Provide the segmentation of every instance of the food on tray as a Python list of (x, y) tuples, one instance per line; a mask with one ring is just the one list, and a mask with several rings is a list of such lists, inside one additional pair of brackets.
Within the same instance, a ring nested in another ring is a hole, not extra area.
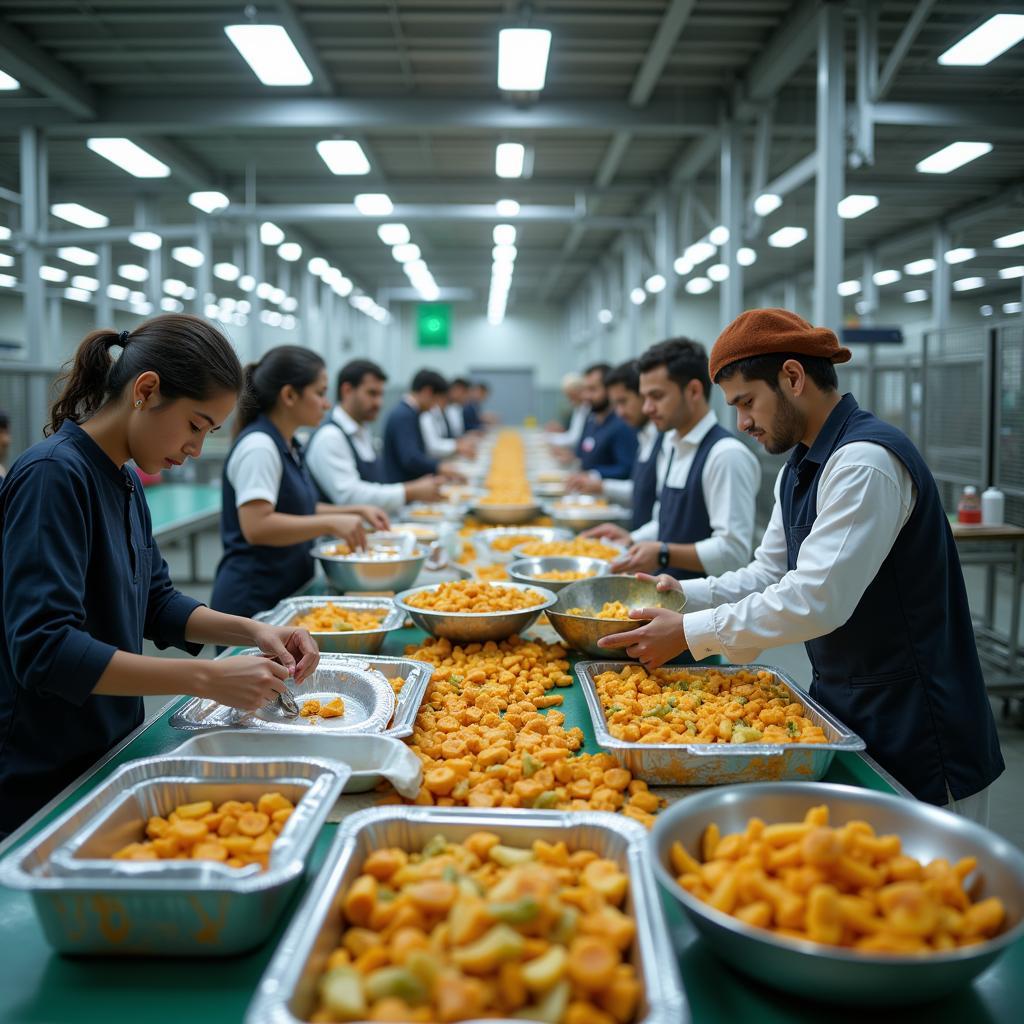
[(586, 496), (578, 496), (574, 497), (566, 497), (559, 500), (554, 506), (557, 512), (577, 513), (583, 510), (595, 510), (606, 509), (610, 503), (605, 499)]
[(693, 673), (686, 670), (663, 668), (648, 674), (640, 665), (629, 665), (597, 675), (594, 682), (612, 737), (629, 742), (652, 743), (827, 743), (824, 731), (807, 717), (805, 706), (769, 671), (754, 671)]
[(532, 578), (542, 580), (564, 582), (596, 577), (596, 572), (592, 571), (556, 570), (539, 573)]
[(537, 481), (543, 483), (560, 483), (565, 481), (568, 474), (564, 471), (541, 471), (536, 476)]
[(491, 540), (489, 545), (494, 551), (503, 552), (508, 552), (520, 545), (535, 539), (534, 534), (512, 533), (498, 535)]
[(630, 609), (620, 601), (604, 602), (600, 610), (588, 609), (577, 607), (568, 610), (564, 613), (569, 615), (619, 621), (630, 620)]
[(392, 532), (405, 533), (410, 534), (419, 539), (426, 540), (432, 540), (437, 538), (437, 530), (431, 527), (415, 524), (392, 524)]
[(480, 831), (455, 844), (439, 834), (414, 853), (397, 847), (374, 850), (363, 863), (362, 872), (339, 898), (343, 930), (337, 947), (329, 954), (318, 987), (318, 1002), (312, 1022), (355, 1020), (450, 1021), (489, 1017), (518, 1018), (563, 1024), (627, 1024), (634, 1019), (643, 991), (630, 955), (637, 924), (626, 911), (630, 880), (615, 862), (586, 849), (570, 851), (563, 840), (552, 844), (538, 838), (528, 848), (504, 843), (497, 834)]
[(433, 639), (407, 648), (406, 655), (436, 666), (408, 742), (423, 763), (424, 783), (414, 803), (479, 807), (532, 807), (565, 810), (619, 810), (649, 826), (662, 801), (609, 754), (573, 754), (581, 748), (584, 736), (579, 728), (565, 729), (565, 715), (557, 709), (564, 697), (553, 689), (573, 685), (564, 647), (514, 636), (505, 641), (454, 646), (448, 639)]
[(235, 869), (256, 863), (266, 870), (271, 847), (294, 809), (294, 804), (280, 792), (271, 792), (261, 795), (257, 802), (228, 800), (216, 806), (208, 800), (179, 805), (166, 817), (152, 816), (147, 820), (144, 840), (126, 845), (113, 854), (113, 859), (136, 861), (181, 860), (193, 859), (220, 861)]
[(504, 581), (509, 579), (508, 573), (504, 565), (497, 564), (492, 564), (488, 565), (478, 565), (474, 570), (474, 578), (484, 581)]
[(515, 587), (495, 586), (476, 580), (460, 580), (452, 582), (444, 582), (434, 589), (412, 595), (406, 602), (411, 606), (427, 610), (452, 613), (490, 613), (528, 609), (543, 603), (546, 598), (535, 590), (521, 590)]
[(964, 884), (977, 866), (975, 857), (964, 858), (953, 864), (941, 857), (926, 864), (903, 852), (899, 835), (878, 835), (867, 821), (855, 820), (830, 828), (828, 806), (810, 808), (802, 822), (769, 824), (755, 817), (749, 820), (746, 831), (722, 836), (716, 823), (708, 826), (701, 840), (699, 857), (694, 857), (677, 841), (670, 850), (670, 860), (681, 887), (712, 907), (751, 925), (780, 935), (876, 954), (927, 954), (977, 944), (995, 936), (1003, 926), (1006, 910), (998, 897), (973, 902)]
[(380, 561), (419, 556), (419, 548), (410, 553), (403, 549), (400, 545), (380, 543), (370, 545), (366, 550), (354, 550), (348, 544), (339, 543), (323, 550), (329, 556), (362, 561)]
[(453, 506), (446, 504), (427, 504), (409, 510), (409, 515), (416, 517), (450, 517), (453, 513)]
[(525, 448), (521, 437), (513, 431), (507, 430), (499, 433), (493, 450), (489, 472), (485, 482), (486, 493), (478, 500), (479, 505), (535, 505), (525, 473)]
[(339, 605), (333, 602), (328, 602), (300, 615), (293, 620), (292, 625), (305, 628), (311, 632), (365, 631), (378, 629), (387, 613), (386, 609), (360, 610)]
[(522, 556), (537, 557), (552, 557), (556, 556), (587, 557), (610, 561), (616, 559), (621, 553), (620, 549), (594, 539), (579, 537), (566, 541), (534, 541), (523, 545), (519, 552)]
[(344, 700), (340, 697), (336, 697), (325, 703), (315, 699), (308, 699), (301, 705), (299, 713), (301, 717), (313, 719), (314, 721), (318, 718), (331, 718), (342, 717), (345, 712)]

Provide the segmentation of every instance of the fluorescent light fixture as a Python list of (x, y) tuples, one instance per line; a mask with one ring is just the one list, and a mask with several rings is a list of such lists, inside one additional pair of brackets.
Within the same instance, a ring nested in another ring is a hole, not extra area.
[(12, 237), (12, 233), (10, 228), (4, 225), (0, 225), (0, 241), (4, 241), (8, 240)]
[(124, 286), (116, 284), (109, 284), (106, 290), (107, 296), (116, 301), (128, 301), (131, 293), (130, 289)]
[(160, 308), (166, 312), (184, 312), (184, 305), (178, 300), (169, 296), (163, 296), (160, 301)]
[(291, 296), (288, 296), (282, 301), (281, 306), (282, 310), (287, 313), (293, 313), (298, 307), (298, 303), (297, 299)]
[(749, 247), (740, 247), (737, 252), (737, 261), (739, 265), (744, 267), (753, 265), (757, 259), (757, 254), (755, 250)]
[(754, 205), (754, 210), (757, 215), (763, 217), (767, 216), (773, 212), (781, 206), (783, 201), (779, 195), (772, 193), (762, 193), (755, 198)]
[(944, 253), (944, 259), (946, 263), (952, 265), (968, 261), (976, 257), (977, 254), (975, 249), (967, 247), (962, 247), (949, 250)]
[(724, 245), (729, 241), (730, 235), (729, 229), (723, 225), (718, 225), (711, 230), (708, 235), (708, 240), (714, 245), (719, 247)]
[(494, 262), (500, 263), (505, 262), (510, 263), (514, 262), (517, 256), (517, 248), (513, 245), (497, 245), (492, 248), (492, 258)]
[(308, 271), (315, 276), (322, 277), (325, 272), (329, 267), (329, 263), (322, 257), (317, 256), (310, 259), (307, 265)]
[(505, 142), (497, 144), (495, 152), (495, 172), (498, 177), (505, 178), (518, 178), (523, 175), (525, 162), (525, 145), (518, 143)]
[(186, 287), (181, 297), (186, 301), (191, 301), (195, 299), (196, 295), (196, 289), (191, 286), (186, 286)]
[[(993, 245), (998, 248), (1010, 248), (1024, 245), (1024, 230), (998, 237), (993, 241)], [(7, 236), (0, 236), (1, 237), (9, 237), (9, 231)]]
[(109, 223), (109, 218), (89, 208), (77, 203), (57, 203), (50, 206), (50, 213), (63, 220), (81, 227), (90, 229), (107, 227)]
[(906, 264), (903, 269), (905, 273), (912, 276), (916, 276), (931, 273), (935, 270), (936, 264), (935, 260), (931, 258), (924, 258)]
[(243, 315), (248, 315), (251, 311), (251, 303), (247, 300), (243, 299), (238, 301), (236, 308), (237, 312)]
[(247, 293), (252, 292), (255, 287), (255, 278), (251, 275), (246, 274), (239, 277), (238, 282), (239, 289)]
[(316, 144), (317, 151), (332, 173), (336, 175), (364, 175), (370, 173), (370, 164), (360, 144), (354, 140), (323, 140)]
[(410, 261), (403, 265), (403, 269), (407, 276), (414, 277), (418, 275), (425, 275), (429, 273), (428, 267), (422, 259)]
[(495, 210), (498, 216), (505, 217), (514, 217), (518, 215), (520, 211), (520, 205), (518, 201), (511, 199), (501, 199), (496, 202), (495, 206)]
[(268, 246), (278, 246), (284, 241), (285, 237), (284, 232), (275, 224), (271, 222), (263, 222), (260, 226), (259, 238), (262, 244)]
[(19, 89), (21, 85), (19, 81), (9, 74), (3, 71), (0, 71), (0, 90), (6, 91)]
[(94, 266), (98, 264), (99, 260), (98, 254), (80, 247), (75, 246), (59, 247), (57, 253), (58, 257), (65, 261), (74, 263), (81, 266)]
[(230, 282), (236, 281), (240, 275), (240, 269), (234, 264), (227, 262), (215, 263), (212, 269), (214, 274), (218, 279)]
[(993, 315), (994, 311), (993, 307), (989, 304), (984, 304), (979, 307), (979, 313), (984, 317), (989, 317)]
[(162, 240), (161, 236), (153, 232), (147, 231), (132, 232), (129, 236), (129, 242), (137, 247), (141, 248), (148, 251), (154, 251), (160, 249), (162, 245)]
[(118, 275), (124, 279), (136, 282), (144, 282), (148, 280), (149, 276), (149, 272), (145, 267), (135, 264), (124, 264), (118, 266), (117, 271)]
[(1024, 308), (1024, 304), (1020, 301), (1013, 301), (1002, 304), (1002, 312), (1005, 314), (1012, 314), (1021, 313)]
[(837, 205), (837, 212), (842, 219), (855, 219), (875, 208), (880, 204), (877, 195), (851, 194), (844, 197)]
[(87, 276), (77, 275), (71, 278), (70, 285), (76, 288), (89, 291), (96, 291), (99, 287), (99, 283), (98, 279)]
[(88, 148), (133, 176), (140, 178), (162, 178), (170, 176), (170, 167), (127, 138), (90, 138), (85, 142)]
[(875, 285), (880, 286), (884, 286), (898, 282), (902, 279), (902, 274), (899, 270), (893, 269), (885, 269), (876, 272), (872, 275), (872, 279)]
[(613, 319), (613, 315), (612, 311), (606, 308), (603, 308), (597, 312), (597, 320), (602, 324), (607, 324), (611, 323)]
[(180, 246), (172, 249), (172, 258), (181, 263), (187, 266), (195, 268), (201, 266), (204, 262), (204, 254), (199, 250), (190, 246)]
[(916, 170), (923, 173), (942, 174), (948, 173), (990, 152), (993, 147), (989, 142), (976, 142), (958, 141), (944, 147), (917, 163)]
[(792, 247), (804, 241), (807, 237), (807, 231), (804, 227), (791, 226), (787, 226), (779, 229), (769, 236), (767, 240), (769, 245), (779, 248), (787, 248)]
[(717, 263), (709, 266), (706, 271), (707, 277), (716, 283), (724, 281), (729, 277), (729, 266), (723, 263)]
[(212, 303), (205, 306), (205, 316), (209, 319), (218, 319), (220, 314), (220, 309), (218, 305)]
[(658, 294), (664, 290), (667, 282), (664, 276), (660, 274), (654, 274), (645, 281), (644, 287), (647, 292), (651, 294)]
[(717, 254), (717, 248), (708, 241), (702, 240), (688, 246), (684, 251), (683, 257), (694, 266), (696, 266)]
[(342, 298), (347, 297), (353, 290), (354, 286), (352, 281), (339, 272), (337, 279), (331, 285), (332, 289)]
[(1024, 266), (1019, 265), (1002, 268), (998, 271), (999, 277), (1004, 280), (1024, 278)]
[(635, 287), (630, 292), (629, 297), (631, 302), (635, 305), (639, 305), (643, 304), (646, 298), (646, 293), (643, 288)]
[(421, 259), (421, 251), (418, 245), (411, 243), (406, 244), (398, 245), (392, 247), (392, 254), (395, 260), (404, 264)]
[(0, 253), (0, 267), (10, 267), (14, 266), (15, 262), (14, 256), (6, 253)]
[(684, 276), (690, 273), (693, 269), (693, 264), (685, 256), (680, 256), (673, 262), (673, 269), (676, 274), (680, 276)]
[(172, 296), (180, 298), (184, 296), (189, 286), (185, 282), (178, 279), (165, 279), (162, 283), (163, 291)]
[(229, 196), (219, 191), (213, 190), (191, 192), (187, 201), (193, 206), (208, 214), (227, 208), (230, 204)]
[(16, 286), (18, 282), (16, 276), (5, 274), (0, 274), (0, 287), (4, 287), (11, 288)]
[(284, 330), (294, 330), (297, 325), (297, 321), (295, 317), (289, 314), (283, 316), (281, 325)]
[(312, 83), (313, 76), (284, 27), (280, 25), (235, 24), (224, 27), (225, 33), (263, 85), (270, 86), (304, 86)]
[(926, 289), (914, 289), (904, 293), (903, 298), (906, 303), (914, 303), (926, 301), (930, 295)]
[(68, 287), (64, 289), (64, 297), (68, 299), (81, 302), (90, 301), (92, 298), (92, 294), (90, 291), (73, 287)]
[(505, 91), (532, 92), (540, 91), (544, 86), (552, 33), (546, 29), (510, 28), (499, 31), (498, 87)]
[(411, 237), (408, 227), (402, 223), (380, 224), (377, 229), (378, 236), (384, 244), (391, 246), (410, 243)]
[(938, 58), (938, 63), (949, 66), (984, 66), (1014, 46), (1024, 38), (1024, 14), (1001, 13), (992, 16), (945, 51)]
[(285, 290), (279, 287), (272, 288), (270, 295), (270, 301), (279, 306), (287, 296)]
[(39, 275), (42, 280), (52, 283), (63, 283), (67, 280), (68, 276), (67, 272), (63, 269), (46, 265), (42, 265), (39, 270)]
[(362, 193), (354, 196), (354, 204), (359, 212), (366, 216), (389, 216), (393, 211), (393, 205), (389, 195), (381, 193)]
[(688, 293), (695, 295), (705, 294), (711, 290), (713, 286), (712, 281), (707, 277), (699, 276), (686, 281), (685, 288)]
[(295, 242), (285, 242), (278, 247), (277, 253), (280, 258), (288, 262), (296, 262), (302, 257), (302, 248), (300, 244)]
[(511, 245), (516, 242), (517, 232), (515, 226), (508, 224), (499, 224), (494, 227), (492, 235), (494, 244), (499, 245)]
[(985, 285), (985, 278), (978, 276), (973, 276), (953, 281), (952, 286), (955, 291), (961, 292), (979, 289)]
[(267, 282), (260, 282), (256, 287), (256, 294), (259, 299), (266, 301), (270, 300), (270, 298), (274, 290), (273, 286)]
[(856, 279), (852, 279), (846, 281), (840, 282), (837, 287), (837, 291), (840, 296), (848, 297), (859, 294), (862, 289), (862, 284), (860, 280)]

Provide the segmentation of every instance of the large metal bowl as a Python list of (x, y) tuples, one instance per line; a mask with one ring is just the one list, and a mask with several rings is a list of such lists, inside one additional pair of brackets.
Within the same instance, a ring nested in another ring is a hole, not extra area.
[(545, 510), (552, 518), (556, 525), (580, 532), (605, 522), (625, 527), (632, 523), (632, 511), (620, 505), (608, 504), (599, 504), (581, 501), (571, 502), (553, 502), (545, 505)]
[(489, 524), (500, 525), (513, 525), (527, 523), (542, 514), (542, 508), (537, 502), (533, 502), (510, 504), (486, 504), (478, 502), (470, 504), (469, 511), (478, 521)]
[(503, 640), (530, 627), (542, 612), (550, 608), (558, 598), (550, 590), (537, 586), (502, 581), (489, 583), (485, 585), (536, 591), (545, 597), (544, 602), (528, 609), (483, 613), (458, 613), (435, 611), (416, 607), (408, 604), (408, 599), (418, 593), (435, 590), (435, 586), (418, 587), (396, 595), (394, 599), (395, 605), (409, 615), (416, 626), (437, 637), (443, 637), (458, 643), (485, 642), (489, 640)]
[(585, 572), (591, 573), (593, 577), (606, 575), (609, 571), (609, 563), (601, 559), (577, 557), (541, 557), (537, 558), (518, 559), (507, 566), (507, 571), (511, 580), (533, 586), (539, 586), (557, 593), (578, 580), (552, 580), (540, 578), (541, 573), (557, 571)]
[(589, 616), (566, 614), (567, 609), (576, 608), (599, 611), (606, 602), (620, 601), (630, 610), (648, 607), (662, 607), (681, 613), (687, 600), (680, 591), (659, 592), (654, 583), (639, 580), (630, 575), (608, 575), (574, 582), (559, 592), (557, 602), (548, 612), (548, 618), (552, 626), (568, 645), (594, 658), (624, 660), (628, 657), (624, 648), (606, 649), (598, 646), (598, 640), (606, 636), (638, 628), (644, 624), (642, 620), (610, 620)]
[(409, 557), (390, 559), (362, 559), (350, 556), (337, 556), (326, 553), (338, 542), (329, 540), (314, 547), (312, 553), (321, 565), (325, 574), (332, 585), (343, 592), (390, 591), (399, 591), (410, 587), (419, 575), (427, 556), (427, 549), (418, 546)]
[[(738, 785), (710, 790), (685, 797), (658, 816), (649, 840), (655, 871), (666, 890), (678, 901), (700, 934), (725, 961), (761, 982), (812, 999), (849, 1004), (888, 1005), (933, 1000), (969, 983), (1024, 934), (1024, 854), (1000, 836), (951, 813), (915, 800), (835, 784), (791, 782)], [(952, 862), (971, 855), (978, 859), (976, 897), (999, 896), (1006, 908), (1008, 924), (1002, 934), (985, 943), (952, 951), (919, 956), (875, 955), (776, 936), (709, 907), (676, 884), (668, 853), (675, 840), (695, 854), (704, 829), (714, 821), (724, 834), (744, 830), (750, 817), (758, 817), (769, 824), (802, 820), (809, 807), (827, 803), (834, 826), (859, 818), (868, 822), (881, 834), (899, 834), (905, 853), (925, 862), (942, 857)]]
[(520, 536), (535, 540), (548, 541), (572, 539), (572, 534), (569, 530), (550, 527), (498, 527), (476, 532), (470, 539), (481, 561), (502, 563), (514, 560), (513, 553), (514, 549), (500, 550), (493, 548), (493, 541), (508, 536)]

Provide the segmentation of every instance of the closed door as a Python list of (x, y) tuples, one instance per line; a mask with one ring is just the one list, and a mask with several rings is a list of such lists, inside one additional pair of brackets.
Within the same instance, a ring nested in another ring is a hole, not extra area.
[(485, 409), (497, 415), (503, 425), (520, 426), (528, 416), (536, 416), (536, 401), (535, 374), (532, 368), (489, 369), (485, 368), (471, 368), (468, 372), (471, 380), (484, 382), (490, 386), (491, 390)]

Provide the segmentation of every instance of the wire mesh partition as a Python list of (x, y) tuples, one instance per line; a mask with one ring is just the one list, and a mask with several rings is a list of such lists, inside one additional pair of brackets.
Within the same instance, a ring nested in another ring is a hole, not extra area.
[(993, 450), (994, 482), (1006, 495), (1006, 521), (1016, 524), (1024, 524), (1024, 324), (1001, 325), (997, 330), (994, 373), (997, 385), (995, 408), (995, 428), (993, 432)]

